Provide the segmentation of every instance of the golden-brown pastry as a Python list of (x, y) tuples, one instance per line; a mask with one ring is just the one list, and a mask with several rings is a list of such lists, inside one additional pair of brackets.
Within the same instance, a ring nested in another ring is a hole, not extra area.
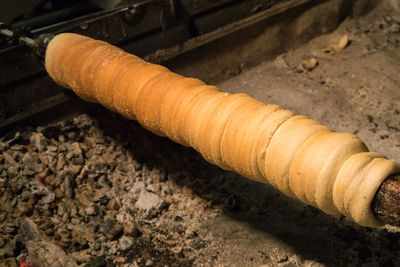
[(282, 124), (275, 133), (268, 146), (265, 157), (265, 166), (266, 176), (270, 177), (272, 184), (282, 192), (288, 196), (295, 197), (289, 185), (289, 172), (293, 159), (303, 144), (309, 137), (318, 132), (328, 131), (328, 128), (319, 124), (315, 121), (303, 116), (294, 116)]
[(212, 90), (204, 90), (203, 92), (197, 95), (193, 99), (186, 108), (186, 115), (183, 124), (183, 135), (185, 142), (195, 149), (200, 152), (200, 147), (205, 146), (208, 141), (205, 137), (201, 135), (201, 131), (206, 125), (208, 121), (209, 117), (212, 112), (212, 107), (218, 103), (222, 98), (227, 96), (228, 94), (223, 92)]
[(136, 110), (136, 116), (139, 123), (145, 128), (149, 130), (158, 135), (164, 135), (162, 129), (160, 129), (160, 124), (159, 117), (161, 106), (163, 102), (165, 97), (169, 90), (174, 90), (174, 84), (183, 77), (171, 72), (166, 72), (158, 75), (149, 80), (142, 88), (138, 94), (137, 99)]
[(247, 142), (253, 139), (247, 135), (250, 133), (250, 136), (254, 136), (254, 132), (256, 132), (258, 128), (250, 128), (250, 118), (257, 115), (256, 113), (260, 107), (265, 105), (263, 103), (253, 98), (249, 99), (246, 99), (246, 104), (244, 109), (240, 110), (240, 112), (235, 112), (229, 121), (225, 133), (234, 128), (234, 132), (233, 139), (230, 143), (236, 144), (231, 148), (233, 157), (232, 167), (235, 171), (245, 177), (258, 181), (256, 178), (251, 175), (251, 168), (250, 164), (251, 160), (251, 146)]
[(109, 44), (76, 34), (59, 34), (48, 44), (45, 61), (46, 69), (51, 77), (62, 86), (70, 88), (79, 96), (87, 101), (96, 102), (131, 119), (137, 119), (142, 126), (156, 134), (169, 137), (174, 141), (183, 145), (192, 147), (201, 153), (206, 160), (228, 170), (233, 170), (248, 178), (261, 182), (268, 182), (288, 196), (297, 198), (304, 203), (312, 205), (330, 214), (342, 213), (361, 225), (375, 227), (382, 225), (375, 217), (371, 209), (371, 202), (383, 180), (390, 175), (400, 173), (399, 165), (379, 154), (368, 151), (366, 147), (358, 138), (351, 134), (333, 132), (326, 127), (304, 116), (295, 116), (292, 112), (275, 105), (266, 105), (243, 93), (231, 94), (219, 91), (218, 87), (207, 85), (199, 80), (178, 75), (161, 66), (148, 63)]
[(204, 128), (200, 130), (200, 135), (203, 136), (206, 141), (202, 149), (200, 149), (200, 152), (206, 160), (213, 164), (217, 165), (224, 169), (229, 169), (229, 166), (224, 165), (222, 162), (220, 147), (222, 138), (226, 125), (232, 116), (234, 111), (247, 102), (245, 101), (252, 98), (245, 93), (238, 93), (240, 94), (227, 95), (218, 103), (213, 107), (207, 122)]
[[(243, 104), (234, 111), (227, 122), (221, 139), (220, 150), (222, 163), (225, 168), (234, 170), (238, 172), (238, 165), (237, 161), (240, 159), (241, 155), (238, 155), (237, 148), (238, 148), (239, 136), (240, 129), (243, 123), (243, 114), (248, 114), (252, 111), (259, 106), (260, 102), (252, 98), (245, 98)], [(254, 181), (258, 179), (255, 177), (251, 177)]]
[(171, 105), (170, 112), (166, 112), (161, 115), (169, 116), (165, 118), (167, 127), (163, 129), (169, 132), (169, 138), (176, 142), (184, 145), (189, 147), (189, 139), (186, 135), (185, 126), (186, 128), (185, 121), (186, 117), (194, 99), (202, 95), (212, 91), (217, 92), (219, 91), (216, 87), (212, 86), (208, 86), (196, 79), (186, 78), (178, 83), (175, 88), (176, 93), (171, 93), (167, 96), (169, 96), (169, 104), (166, 100), (163, 105)]
[(260, 127), (269, 115), (274, 112), (281, 108), (277, 105), (265, 105), (260, 107), (255, 111), (255, 115), (250, 119), (251, 121), (249, 124), (249, 129), (258, 129), (256, 130), (249, 130), (249, 135), (252, 135), (252, 143), (249, 147), (251, 156), (250, 163), (252, 174), (256, 179), (256, 180), (261, 182), (266, 183), (267, 181), (265, 177), (262, 173), (259, 168), (258, 161), (259, 147), (260, 141), (263, 135)]
[(270, 141), (280, 125), (290, 118), (294, 116), (293, 112), (286, 110), (278, 109), (267, 116), (264, 121), (260, 124), (259, 129), (261, 133), (258, 142), (258, 147), (256, 151), (259, 170), (263, 176), (266, 178), (269, 183), (273, 182), (271, 178), (266, 176), (265, 167), (265, 159), (266, 151), (270, 142)]

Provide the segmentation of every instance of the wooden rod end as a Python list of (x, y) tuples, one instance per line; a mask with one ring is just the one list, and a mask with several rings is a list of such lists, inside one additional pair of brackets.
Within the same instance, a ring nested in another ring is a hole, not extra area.
[(400, 174), (396, 174), (386, 178), (378, 190), (371, 205), (373, 211), (376, 217), (381, 221), (387, 224), (395, 226), (400, 226)]

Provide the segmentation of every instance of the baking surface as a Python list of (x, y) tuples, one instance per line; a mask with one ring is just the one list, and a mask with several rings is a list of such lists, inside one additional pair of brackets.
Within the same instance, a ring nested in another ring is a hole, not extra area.
[[(0, 266), (16, 266), (16, 257), (24, 253), (23, 237), (17, 223), (24, 217), (30, 217), (51, 241), (63, 248), (76, 262), (102, 266), (102, 262), (123, 266), (331, 266), (363, 266), (399, 266), (400, 246), (398, 229), (391, 227), (376, 230), (360, 227), (342, 217), (326, 215), (316, 209), (286, 197), (269, 186), (247, 180), (234, 173), (224, 171), (207, 163), (194, 151), (147, 132), (138, 125), (99, 107), (94, 111), (38, 128), (29, 128), (19, 131), (19, 137), (13, 140), (14, 132), (2, 137), (0, 160), (4, 165), (1, 170)], [(372, 149), (400, 162), (400, 97), (398, 72), (400, 74), (400, 13), (389, 6), (381, 6), (361, 20), (346, 19), (333, 34), (321, 36), (305, 45), (220, 83), (221, 89), (231, 92), (244, 91), (267, 103), (273, 103), (320, 121), (335, 130), (355, 133)], [(348, 34), (351, 42), (342, 52), (332, 55), (323, 52), (324, 48), (338, 41), (344, 34)], [(302, 60), (315, 57), (319, 64), (310, 72), (301, 67)]]

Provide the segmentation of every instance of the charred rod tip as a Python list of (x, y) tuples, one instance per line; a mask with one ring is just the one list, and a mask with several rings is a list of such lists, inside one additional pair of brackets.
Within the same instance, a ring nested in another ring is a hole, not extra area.
[(10, 40), (29, 47), (33, 49), (39, 56), (44, 57), (47, 46), (54, 36), (54, 34), (44, 34), (40, 35), (35, 38), (31, 38), (32, 34), (28, 31), (21, 29), (17, 29), (13, 27), (2, 22), (0, 22), (0, 37), (3, 36)]
[(400, 174), (396, 174), (386, 178), (378, 190), (372, 202), (371, 206), (374, 213), (378, 220), (387, 224), (395, 226), (400, 226)]
[(23, 36), (19, 38), (19, 43), (30, 47), (33, 48), (35, 48), (37, 45), (36, 41), (34, 39), (24, 36)]

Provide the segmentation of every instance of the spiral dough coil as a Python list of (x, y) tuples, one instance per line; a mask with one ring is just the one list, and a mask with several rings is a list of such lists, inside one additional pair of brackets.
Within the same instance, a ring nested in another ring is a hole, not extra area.
[(362, 226), (377, 227), (382, 225), (375, 217), (371, 209), (371, 203), (380, 185), (386, 177), (399, 172), (399, 166), (394, 162), (377, 153), (369, 152), (366, 146), (353, 134), (334, 132), (315, 121), (304, 116), (299, 116), (276, 105), (266, 105), (244, 93), (232, 94), (222, 92), (216, 87), (207, 85), (198, 79), (188, 78), (178, 75), (159, 65), (152, 64), (109, 44), (76, 34), (64, 33), (56, 36), (47, 47), (45, 62), (47, 72), (60, 85), (71, 89), (82, 99), (101, 104), (110, 110), (118, 112), (128, 118), (137, 120), (143, 127), (158, 135), (167, 137), (180, 144), (193, 147), (209, 162), (227, 170), (232, 170), (250, 179), (270, 184), (288, 196), (296, 198), (305, 203), (316, 207), (329, 214), (344, 214)]

